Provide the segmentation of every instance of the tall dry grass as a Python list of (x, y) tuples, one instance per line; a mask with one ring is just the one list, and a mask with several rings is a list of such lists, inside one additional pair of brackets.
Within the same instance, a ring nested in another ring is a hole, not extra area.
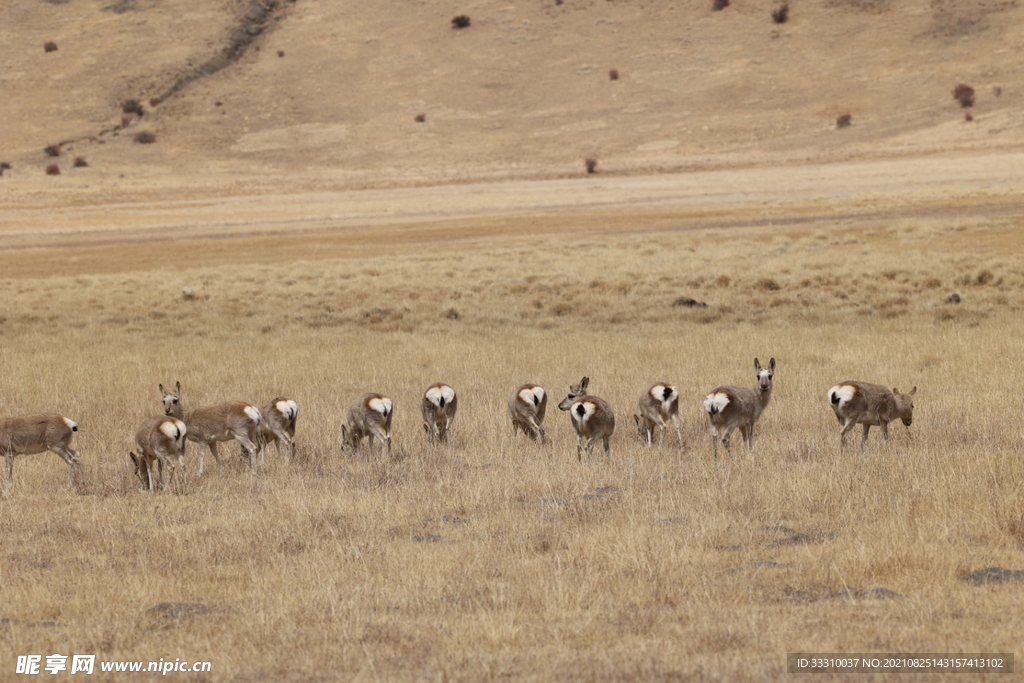
[[(208, 659), (214, 674), (189, 680), (760, 680), (785, 676), (786, 652), (1013, 652), (1019, 643), (1024, 590), (1013, 585), (971, 586), (958, 577), (989, 565), (1024, 569), (1023, 352), (1024, 262), (1018, 249), (993, 249), (988, 237), (1009, 229), (994, 221), (957, 226), (937, 222), (836, 231), (819, 226), (781, 234), (767, 230), (574, 237), (527, 245), (501, 240), (396, 257), (140, 272), (5, 281), (0, 338), (0, 415), (56, 410), (78, 421), (86, 482), (80, 493), (65, 489), (62, 462), (48, 453), (16, 459), (13, 484), (0, 503), (0, 667), (11, 672), (17, 654), (96, 654), (102, 660)], [(126, 460), (136, 425), (160, 408), (157, 384), (181, 380), (187, 406), (286, 394), (299, 402), (297, 461), (289, 467), (268, 451), (267, 464), (250, 475), (230, 447), (223, 466), (169, 494), (141, 493)], [(618, 415), (611, 456), (578, 463), (568, 417), (549, 405), (547, 448), (512, 435), (504, 401), (520, 382), (539, 381), (557, 399), (585, 373)], [(838, 428), (824, 395), (830, 385), (850, 378), (918, 389), (914, 427), (894, 425), (888, 445), (874, 432), (864, 453), (838, 450)], [(700, 400), (719, 383), (754, 385), (753, 357), (778, 359), (775, 396), (758, 425), (755, 451), (714, 459)], [(395, 399), (394, 455), (339, 453), (338, 431), (349, 400), (372, 389)], [(642, 446), (630, 420), (640, 390), (661, 379), (679, 386), (685, 445)], [(457, 387), (461, 402), (450, 446), (431, 449), (422, 434), (417, 407), (423, 388), (440, 379)], [(167, 619), (146, 610), (161, 602), (202, 603), (213, 611)], [(707, 308), (672, 307), (684, 295), (708, 303)], [(179, 297), (184, 284), (196, 289), (194, 301)], [(957, 289), (962, 304), (944, 302)]]

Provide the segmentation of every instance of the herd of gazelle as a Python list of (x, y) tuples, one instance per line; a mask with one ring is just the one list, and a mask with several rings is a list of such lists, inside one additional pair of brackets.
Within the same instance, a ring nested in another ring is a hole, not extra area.
[[(265, 446), (274, 441), (279, 456), (284, 445), (288, 462), (295, 455), (296, 401), (279, 396), (260, 407), (237, 401), (183, 410), (180, 381), (172, 392), (159, 385), (164, 414), (145, 419), (136, 432), (137, 453), (128, 453), (138, 478), (146, 489), (167, 488), (179, 468), (184, 476), (186, 439), (201, 444), (198, 476), (203, 474), (206, 448), (220, 465), (217, 442), (236, 440), (241, 446), (243, 459), (252, 467), (264, 458)], [(908, 428), (912, 422), (914, 388), (908, 393), (860, 381), (846, 381), (828, 389), (827, 399), (839, 422), (841, 448), (847, 434), (859, 423), (863, 427), (861, 450), (865, 444), (871, 426), (879, 426), (887, 441), (889, 423), (899, 418)], [(720, 440), (728, 452), (731, 434), (738, 429), (749, 450), (753, 448), (754, 426), (771, 400), (776, 362), (773, 357), (765, 367), (755, 358), (756, 387), (719, 386), (706, 395), (703, 405), (709, 417), (715, 458)], [(78, 423), (58, 414), (37, 414), (0, 420), (0, 451), (5, 455), (7, 483), (11, 482), (14, 456), (52, 450), (69, 465), (69, 485), (73, 485), (81, 456), (69, 446)], [(600, 439), (606, 454), (610, 453), (610, 440), (615, 428), (615, 413), (604, 399), (588, 394), (589, 377), (583, 377), (559, 404), (559, 410), (568, 411), (578, 439), (577, 454), (579, 461)], [(381, 393), (366, 393), (352, 402), (341, 430), (342, 446), (357, 449), (367, 436), (371, 449), (376, 438), (385, 457), (390, 453), (393, 401)], [(660, 382), (648, 386), (638, 399), (638, 411), (633, 417), (638, 435), (649, 447), (654, 443), (656, 430), (660, 430), (663, 438), (671, 422), (682, 445), (679, 417), (679, 391), (670, 383)], [(508, 407), (514, 431), (546, 444), (544, 425), (548, 394), (540, 385), (524, 384), (509, 397)], [(434, 383), (424, 393), (421, 404), (424, 431), (430, 444), (445, 443), (458, 407), (457, 393), (449, 384)]]

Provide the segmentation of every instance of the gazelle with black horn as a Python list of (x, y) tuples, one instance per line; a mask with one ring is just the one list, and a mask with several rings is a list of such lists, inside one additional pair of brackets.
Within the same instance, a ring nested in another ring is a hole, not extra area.
[(579, 384), (570, 387), (569, 395), (559, 403), (559, 409), (569, 411), (573, 426), (578, 436), (577, 455), (581, 462), (584, 449), (589, 456), (597, 440), (602, 440), (606, 456), (610, 454), (610, 438), (614, 432), (615, 418), (612, 409), (605, 400), (588, 394), (589, 377), (583, 377)]
[(720, 386), (706, 396), (703, 405), (709, 417), (713, 432), (714, 453), (716, 458), (719, 438), (729, 453), (730, 438), (733, 431), (738, 428), (749, 450), (753, 449), (754, 435), (754, 427), (771, 399), (776, 361), (772, 358), (767, 367), (762, 367), (755, 357), (754, 362), (757, 384), (753, 389), (731, 386)]

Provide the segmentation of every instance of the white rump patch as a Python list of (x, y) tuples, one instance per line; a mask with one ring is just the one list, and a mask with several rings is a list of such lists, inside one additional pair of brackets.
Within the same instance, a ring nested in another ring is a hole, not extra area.
[[(572, 418), (576, 423), (585, 424), (592, 417), (596, 410), (596, 404), (589, 401), (577, 401), (570, 408)], [(579, 409), (581, 406), (583, 409), (583, 414), (580, 416)]]
[(258, 408), (251, 406), (247, 406), (242, 410), (246, 415), (258, 425), (262, 420), (262, 416)]
[(164, 421), (160, 426), (160, 431), (169, 438), (173, 440), (177, 440), (185, 434), (186, 429), (184, 423), (176, 419)]
[(455, 398), (455, 392), (453, 388), (448, 385), (432, 386), (426, 391), (425, 396), (428, 400), (436, 406), (442, 407), (442, 400), (444, 405), (450, 404)]
[(707, 396), (704, 402), (704, 409), (710, 414), (721, 413), (730, 402), (730, 397), (724, 392), (717, 392), (707, 395)]
[(380, 413), (385, 417), (392, 411), (392, 403), (391, 399), (385, 397), (377, 398), (376, 397), (369, 400), (368, 407), (373, 410)]
[(297, 403), (293, 400), (282, 400), (275, 403), (275, 408), (287, 419), (293, 419), (297, 414)]
[(849, 385), (836, 385), (829, 389), (827, 396), (831, 404), (832, 401), (832, 396), (835, 395), (840, 399), (836, 407), (841, 407), (852, 400), (856, 392), (856, 387)]
[[(663, 414), (669, 414), (672, 404), (678, 400), (679, 393), (673, 386), (658, 384), (651, 388), (649, 395), (661, 404), (661, 409)], [(666, 390), (668, 390), (668, 397), (665, 399)]]
[(64, 417), (62, 418), (68, 427), (73, 431), (78, 431), (78, 424), (74, 421), (68, 418)]
[(544, 389), (538, 386), (530, 388), (526, 388), (520, 391), (518, 395), (524, 402), (537, 407), (544, 399), (545, 393)]

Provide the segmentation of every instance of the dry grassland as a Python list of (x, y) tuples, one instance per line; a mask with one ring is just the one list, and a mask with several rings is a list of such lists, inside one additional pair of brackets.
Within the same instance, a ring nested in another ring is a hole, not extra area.
[[(19, 654), (96, 654), (100, 660), (208, 659), (213, 675), (176, 675), (181, 680), (765, 680), (785, 677), (786, 652), (1015, 652), (1023, 625), (1024, 594), (1014, 585), (971, 586), (958, 577), (989, 565), (1024, 569), (1024, 407), (1019, 389), (1024, 383), (1024, 259), (1011, 236), (1020, 219), (989, 218), (677, 232), (663, 231), (470, 241), (444, 249), (425, 244), (382, 255), (135, 271), (127, 258), (96, 275), (7, 278), (0, 318), (0, 415), (56, 410), (78, 421), (86, 484), (80, 493), (64, 488), (64, 463), (49, 453), (16, 460), (13, 485), (0, 501), (0, 643), (4, 671)], [(297, 461), (289, 468), (269, 451), (266, 465), (250, 475), (235, 455), (173, 493), (146, 495), (130, 477), (127, 455), (137, 423), (159, 410), (157, 383), (182, 382), (186, 407), (233, 398), (259, 402), (283, 393), (300, 403)], [(520, 382), (539, 381), (557, 399), (585, 373), (618, 414), (611, 458), (577, 462), (568, 418), (549, 405), (549, 447), (512, 437), (505, 400)], [(824, 391), (847, 378), (918, 388), (914, 426), (894, 425), (888, 446), (875, 430), (864, 453), (838, 451), (838, 430)], [(701, 397), (722, 382), (754, 386), (753, 357), (778, 359), (775, 396), (759, 424), (755, 452), (713, 460)], [(338, 430), (349, 400), (368, 390), (387, 392), (396, 402), (394, 455), (338, 453)], [(640, 446), (630, 418), (641, 389), (659, 379), (677, 383), (686, 445)], [(461, 406), (450, 446), (430, 450), (420, 429), (417, 404), (424, 387), (440, 379), (458, 388)], [(203, 603), (214, 611), (166, 619), (146, 611), (160, 602)], [(671, 305), (682, 296), (708, 303), (705, 309)], [(198, 293), (190, 302), (179, 297), (186, 284)]]

